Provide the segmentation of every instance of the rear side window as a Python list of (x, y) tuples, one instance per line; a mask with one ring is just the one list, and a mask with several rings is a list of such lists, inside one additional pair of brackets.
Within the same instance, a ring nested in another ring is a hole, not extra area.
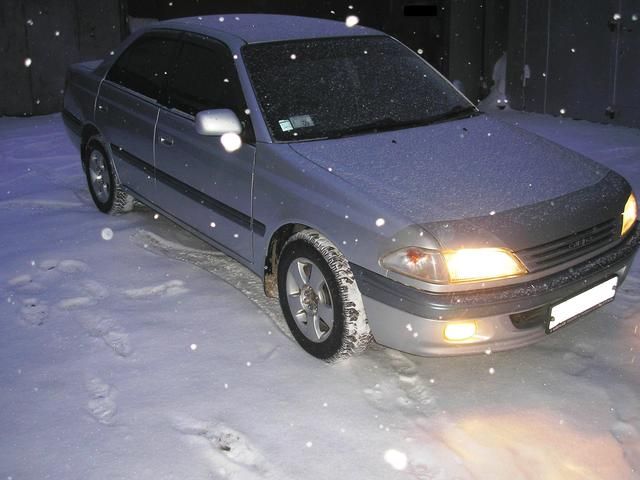
[(235, 68), (234, 61), (228, 49), (221, 44), (210, 42), (203, 44), (186, 41), (182, 47), (173, 69), (173, 75), (169, 85), (169, 106), (185, 113), (195, 116), (198, 112), (209, 109), (226, 108), (232, 109), (240, 119), (246, 117), (243, 96)]
[(171, 55), (178, 44), (176, 40), (153, 36), (144, 36), (133, 43), (119, 58), (110, 70), (106, 78), (111, 81), (155, 100), (159, 100), (164, 82), (167, 77)]

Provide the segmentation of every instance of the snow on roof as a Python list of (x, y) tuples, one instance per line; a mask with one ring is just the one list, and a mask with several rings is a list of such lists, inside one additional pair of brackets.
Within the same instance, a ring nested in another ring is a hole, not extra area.
[(307, 17), (265, 14), (222, 14), (182, 18), (165, 21), (155, 25), (171, 27), (202, 33), (206, 31), (221, 32), (237, 37), (248, 43), (254, 43), (325, 37), (380, 35), (380, 31), (358, 25), (348, 28), (344, 22)]

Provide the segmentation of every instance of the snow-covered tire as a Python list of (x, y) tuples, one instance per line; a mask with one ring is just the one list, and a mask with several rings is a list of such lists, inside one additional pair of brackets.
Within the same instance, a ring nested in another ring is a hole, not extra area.
[(335, 245), (317, 231), (309, 229), (294, 234), (283, 247), (278, 263), (278, 288), (280, 304), (291, 333), (304, 350), (316, 357), (330, 363), (344, 359), (364, 351), (372, 339), (360, 292), (348, 262)]
[(97, 208), (104, 213), (116, 215), (128, 212), (132, 210), (134, 205), (134, 198), (124, 191), (115, 173), (112, 161), (100, 135), (94, 135), (87, 142), (83, 154), (83, 164), (90, 193)]

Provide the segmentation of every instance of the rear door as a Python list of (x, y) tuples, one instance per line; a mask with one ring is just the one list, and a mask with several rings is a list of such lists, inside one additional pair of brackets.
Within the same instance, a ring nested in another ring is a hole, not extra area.
[(171, 32), (153, 32), (144, 35), (130, 45), (120, 56), (109, 71), (100, 88), (96, 111), (96, 123), (106, 139), (111, 145), (117, 172), (122, 183), (135, 194), (153, 202), (154, 186), (154, 161), (153, 142), (160, 101), (168, 75), (169, 64), (178, 44), (178, 34)]
[[(255, 153), (252, 129), (235, 67), (235, 61), (226, 45), (209, 38), (185, 33), (168, 84), (167, 108), (160, 109), (155, 137), (156, 187), (158, 205), (167, 212), (213, 240), (227, 250), (249, 261), (253, 260), (252, 243), (253, 226), (251, 214), (252, 175)], [(195, 131), (194, 117), (201, 110), (227, 108), (233, 110), (244, 125), (243, 144), (240, 149), (232, 152), (226, 151), (218, 137), (200, 135)]]

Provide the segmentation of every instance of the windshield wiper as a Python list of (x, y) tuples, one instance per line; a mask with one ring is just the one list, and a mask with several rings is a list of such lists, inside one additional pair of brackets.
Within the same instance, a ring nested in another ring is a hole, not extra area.
[(408, 121), (399, 121), (388, 117), (371, 122), (346, 128), (345, 129), (337, 132), (333, 132), (327, 136), (330, 138), (341, 138), (347, 136), (355, 135), (359, 133), (370, 132), (374, 133), (378, 132), (411, 127), (423, 124), (423, 122), (414, 120)]
[(475, 106), (469, 105), (457, 105), (451, 109), (447, 112), (429, 118), (423, 123), (424, 125), (436, 123), (444, 121), (453, 120), (468, 117), (474, 116), (480, 114), (480, 112)]
[(405, 120), (401, 121), (388, 117), (376, 120), (372, 122), (345, 128), (344, 130), (333, 132), (325, 136), (328, 138), (340, 138), (366, 132), (376, 133), (377, 132), (422, 126), (440, 122), (447, 120), (453, 120), (459, 118), (474, 116), (480, 113), (474, 106), (468, 105), (457, 105), (445, 113), (424, 119), (414, 120)]

